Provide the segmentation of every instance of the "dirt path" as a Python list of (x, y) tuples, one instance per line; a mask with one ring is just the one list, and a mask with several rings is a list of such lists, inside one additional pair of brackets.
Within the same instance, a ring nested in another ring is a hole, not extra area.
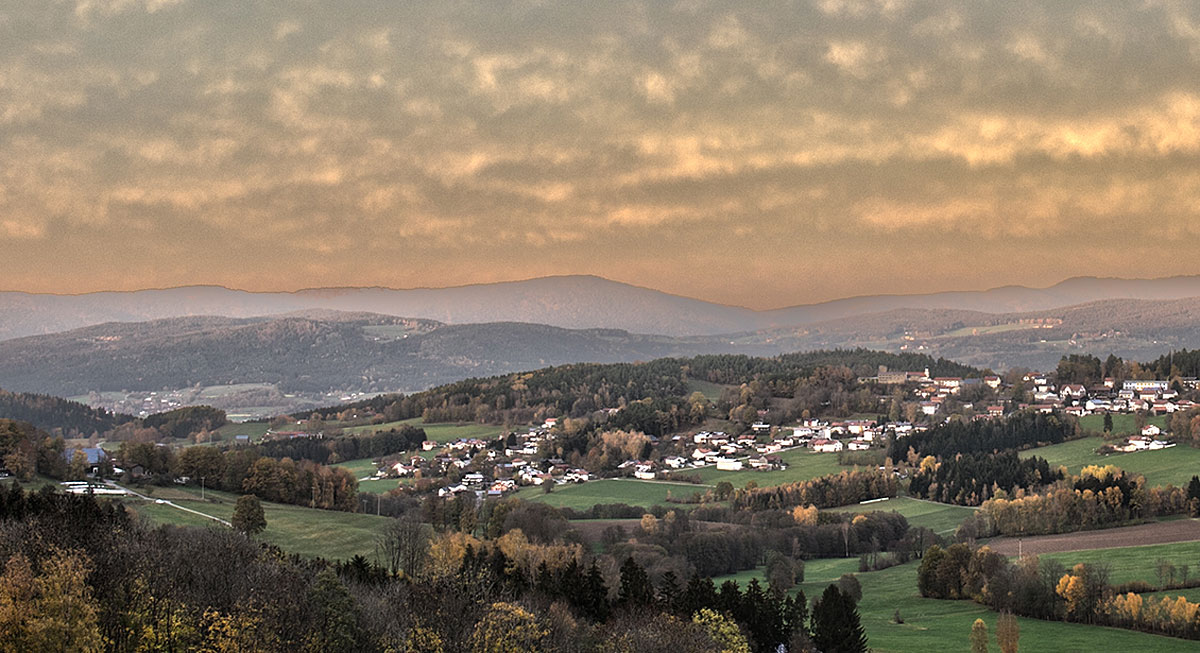
[(1137, 546), (1200, 540), (1200, 519), (1183, 519), (1126, 527), (1055, 535), (1033, 536), (1021, 538), (1011, 537), (992, 538), (987, 544), (994, 552), (1013, 556), (1018, 555), (1018, 551), (1027, 554), (1053, 553), (1094, 549)]

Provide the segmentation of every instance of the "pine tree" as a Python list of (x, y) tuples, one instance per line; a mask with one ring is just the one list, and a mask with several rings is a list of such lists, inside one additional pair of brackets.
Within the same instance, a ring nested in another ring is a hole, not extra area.
[(867, 640), (861, 624), (856, 604), (852, 597), (845, 594), (835, 585), (831, 584), (825, 590), (821, 598), (814, 603), (812, 610), (812, 639), (816, 647), (824, 653), (865, 653), (867, 649)]
[(632, 557), (628, 557), (620, 569), (620, 584), (618, 602), (621, 606), (632, 609), (636, 609), (650, 605), (654, 598), (654, 589), (646, 572)]

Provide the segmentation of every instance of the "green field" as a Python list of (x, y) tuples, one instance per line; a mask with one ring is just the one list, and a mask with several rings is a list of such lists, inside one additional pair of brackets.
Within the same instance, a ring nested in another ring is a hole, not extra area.
[(687, 382), (689, 393), (699, 391), (710, 401), (715, 402), (719, 400), (724, 389), (729, 386), (696, 379), (691, 379)]
[(351, 472), (358, 480), (358, 490), (377, 494), (386, 492), (396, 488), (403, 483), (403, 479), (392, 478), (361, 480), (375, 474), (378, 468), (372, 459), (358, 459), (330, 465), (330, 466), (344, 468)]
[[(520, 490), (517, 494), (520, 499), (542, 502), (555, 507), (567, 507), (578, 510), (585, 510), (596, 504), (610, 504), (619, 503), (647, 507), (658, 504), (667, 504), (668, 493), (675, 497), (686, 497), (695, 492), (705, 492), (709, 486), (681, 483), (673, 483), (627, 479), (604, 479), (585, 483), (556, 486), (551, 494), (544, 493), (541, 487), (531, 487)], [(696, 504), (674, 504), (685, 510)]]
[(492, 439), (506, 432), (503, 426), (472, 423), (458, 424), (449, 423), (431, 424), (422, 423), (419, 417), (406, 420), (362, 426), (347, 427), (343, 430), (347, 434), (361, 434), (385, 431), (407, 425), (424, 429), (428, 439), (441, 443), (453, 441), (462, 438), (477, 438), (485, 440)]
[(1066, 466), (1071, 473), (1078, 473), (1084, 465), (1115, 465), (1126, 471), (1144, 475), (1149, 486), (1172, 484), (1176, 486), (1186, 486), (1192, 475), (1200, 473), (1200, 450), (1186, 445), (1178, 445), (1168, 449), (1111, 454), (1107, 456), (1098, 455), (1094, 451), (1106, 442), (1101, 437), (1091, 437), (1021, 452), (1021, 457), (1039, 456), (1045, 458), (1052, 467)]
[(262, 439), (265, 434), (270, 427), (266, 422), (246, 422), (244, 423), (233, 423), (227, 424), (216, 431), (216, 433), (222, 436), (222, 441), (233, 441), (234, 437), (242, 434), (249, 435), (251, 440), (256, 442)]
[(974, 512), (973, 508), (931, 502), (908, 497), (898, 497), (889, 500), (830, 509), (830, 512), (850, 512), (893, 511), (903, 515), (911, 526), (921, 526), (929, 528), (939, 535), (948, 536), (953, 534), (960, 523)]
[(1193, 571), (1191, 577), (1200, 577), (1200, 541), (1195, 541), (1130, 547), (1126, 547), (1047, 554), (1039, 556), (1041, 560), (1057, 560), (1069, 568), (1078, 563), (1103, 564), (1110, 568), (1110, 583), (1118, 584), (1139, 580), (1158, 586), (1158, 581), (1155, 569), (1156, 561), (1161, 557), (1178, 567), (1186, 563)]
[(789, 466), (786, 470), (770, 471), (756, 471), (747, 468), (737, 472), (717, 470), (714, 466), (681, 471), (687, 475), (698, 475), (704, 483), (713, 485), (722, 481), (728, 481), (738, 488), (744, 487), (746, 483), (752, 480), (762, 487), (810, 479), (854, 468), (839, 466), (836, 453), (815, 453), (805, 448), (794, 448), (778, 454)]
[[(913, 562), (881, 571), (856, 574), (862, 584), (863, 599), (859, 606), (860, 616), (871, 650), (876, 652), (953, 651), (969, 650), (968, 637), (974, 620), (980, 617), (988, 624), (992, 650), (998, 650), (995, 638), (996, 613), (972, 602), (928, 599), (919, 596), (916, 586), (916, 573), (919, 562)], [(1025, 653), (1062, 653), (1100, 650), (1147, 651), (1170, 653), (1196, 650), (1196, 642), (1110, 628), (1020, 618), (1020, 652)], [(858, 559), (807, 560), (804, 583), (799, 586), (811, 602), (820, 596), (825, 587), (843, 573), (855, 572)], [(717, 583), (729, 578), (746, 581), (762, 571), (756, 570), (716, 579)], [(893, 616), (898, 608), (904, 624), (892, 623)]]
[[(263, 502), (268, 528), (258, 537), (287, 551), (305, 556), (344, 560), (358, 553), (372, 559), (375, 548), (375, 538), (390, 518), (371, 515), (311, 509), (305, 507)], [(156, 488), (153, 497), (168, 499), (177, 504), (216, 517), (230, 521), (237, 495), (209, 490), (205, 492), (206, 501), (199, 501), (199, 491), (191, 488)], [(147, 502), (137, 499), (127, 499), (126, 504), (153, 522), (185, 526), (224, 527), (202, 517), (166, 505)]]
[[(1113, 427), (1112, 434), (1118, 436), (1136, 435), (1139, 431), (1136, 425), (1136, 416), (1132, 414), (1112, 413)], [(1081, 428), (1088, 431), (1103, 432), (1104, 416), (1099, 414), (1080, 416), (1079, 423)], [(1149, 417), (1146, 423), (1156, 425), (1165, 430), (1168, 425), (1169, 416), (1162, 415)]]
[[(1181, 596), (1194, 603), (1200, 603), (1200, 586), (1186, 589), (1167, 590), (1159, 592), (1142, 593), (1143, 600), (1160, 600), (1165, 597), (1174, 598)], [(1188, 578), (1194, 578), (1196, 573), (1192, 573)]]

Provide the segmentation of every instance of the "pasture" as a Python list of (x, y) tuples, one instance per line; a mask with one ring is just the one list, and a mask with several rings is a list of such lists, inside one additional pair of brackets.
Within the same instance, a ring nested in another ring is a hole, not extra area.
[(681, 474), (698, 476), (704, 483), (714, 485), (722, 481), (728, 481), (736, 488), (742, 488), (750, 481), (755, 481), (760, 487), (764, 487), (811, 479), (830, 474), (834, 474), (854, 468), (839, 466), (836, 453), (815, 453), (805, 448), (794, 448), (779, 454), (789, 467), (784, 470), (758, 471), (747, 468), (740, 471), (722, 471), (713, 466), (696, 469), (681, 470)]
[[(992, 650), (998, 650), (995, 638), (996, 613), (970, 601), (953, 601), (922, 598), (917, 591), (916, 576), (919, 560), (877, 572), (855, 573), (862, 585), (863, 599), (859, 605), (860, 618), (871, 650), (881, 653), (923, 651), (969, 650), (968, 636), (975, 619), (982, 618), (988, 625)], [(1089, 652), (1103, 649), (1172, 653), (1196, 650), (1196, 642), (1110, 628), (1018, 618), (1020, 629), (1020, 652), (1027, 653)], [(811, 560), (806, 562), (805, 582), (800, 585), (810, 603), (821, 595), (825, 587), (843, 573), (853, 573), (857, 568), (857, 559)], [(713, 579), (718, 582), (728, 579), (746, 582), (757, 575), (762, 583), (761, 569)], [(898, 609), (904, 624), (893, 623), (893, 617)]]
[[(372, 559), (375, 549), (375, 539), (390, 518), (372, 515), (313, 509), (299, 506), (272, 503), (263, 501), (263, 506), (267, 524), (266, 530), (257, 537), (286, 551), (308, 557), (322, 557), (330, 559), (346, 559), (358, 553)], [(152, 497), (166, 499), (185, 507), (222, 519), (231, 520), (238, 495), (210, 490), (205, 491), (205, 500), (201, 502), (199, 489), (190, 488), (156, 488)], [(225, 528), (217, 523), (167, 505), (131, 498), (123, 500), (127, 506), (154, 523), (177, 525)]]
[(1192, 476), (1200, 472), (1200, 450), (1183, 444), (1166, 449), (1104, 455), (1098, 454), (1094, 451), (1106, 442), (1100, 437), (1090, 437), (1020, 452), (1021, 457), (1039, 456), (1045, 458), (1051, 467), (1066, 466), (1071, 473), (1078, 473), (1084, 465), (1114, 465), (1126, 471), (1144, 475), (1149, 487), (1171, 484), (1184, 488)]
[(1132, 546), (1043, 554), (1039, 556), (1041, 560), (1056, 560), (1068, 568), (1079, 563), (1085, 563), (1108, 566), (1110, 573), (1110, 583), (1117, 584), (1140, 580), (1159, 587), (1159, 582), (1156, 570), (1157, 560), (1162, 559), (1174, 565), (1178, 569), (1182, 565), (1188, 564), (1193, 577), (1200, 577), (1200, 540), (1141, 546)]
[[(603, 479), (579, 484), (556, 485), (551, 493), (545, 493), (541, 487), (531, 487), (520, 490), (515, 496), (525, 500), (542, 502), (555, 507), (567, 507), (577, 510), (588, 510), (592, 505), (622, 503), (630, 505), (646, 507), (658, 504), (667, 504), (667, 496), (686, 497), (695, 492), (705, 492), (709, 486), (681, 483), (627, 479)], [(687, 510), (696, 504), (677, 504), (680, 509)]]
[(342, 430), (347, 434), (365, 434), (386, 431), (406, 425), (423, 429), (428, 439), (441, 443), (449, 442), (462, 438), (477, 438), (485, 440), (492, 439), (508, 431), (503, 426), (471, 423), (441, 423), (429, 424), (423, 423), (419, 417), (406, 420), (359, 426), (347, 427)]
[(888, 500), (829, 509), (828, 512), (845, 512), (856, 513), (876, 511), (897, 512), (906, 518), (911, 526), (921, 526), (929, 528), (939, 535), (946, 537), (954, 534), (959, 524), (974, 512), (974, 508), (937, 503), (908, 497), (897, 497)]
[(388, 478), (376, 479), (368, 478), (376, 473), (377, 467), (372, 459), (359, 459), (333, 464), (329, 466), (344, 468), (351, 472), (358, 481), (358, 491), (380, 494), (392, 490), (404, 483), (404, 479)]
[[(1112, 434), (1116, 436), (1125, 436), (1137, 434), (1136, 416), (1132, 414), (1112, 413), (1113, 428)], [(1104, 416), (1099, 414), (1080, 416), (1079, 423), (1081, 428), (1088, 431), (1103, 432)], [(1168, 417), (1164, 415), (1148, 417), (1147, 424), (1153, 424), (1165, 430), (1167, 427)]]

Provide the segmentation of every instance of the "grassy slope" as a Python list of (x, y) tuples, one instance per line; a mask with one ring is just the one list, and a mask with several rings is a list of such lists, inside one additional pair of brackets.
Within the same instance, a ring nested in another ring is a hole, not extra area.
[(470, 438), (491, 439), (507, 431), (503, 426), (470, 423), (460, 424), (447, 423), (435, 424), (426, 424), (421, 422), (420, 417), (407, 420), (371, 425), (344, 428), (345, 433), (354, 434), (371, 433), (390, 430), (404, 425), (408, 425), (424, 429), (428, 439), (438, 442), (448, 442), (462, 438)]
[(975, 509), (966, 507), (935, 503), (907, 497), (899, 497), (889, 500), (834, 509), (832, 511), (845, 512), (893, 511), (905, 516), (911, 526), (924, 526), (943, 536), (952, 535), (963, 520), (973, 513)]
[(758, 471), (747, 469), (735, 472), (717, 470), (714, 466), (693, 470), (683, 470), (683, 474), (700, 476), (704, 483), (714, 485), (721, 481), (728, 481), (736, 487), (744, 487), (746, 483), (752, 480), (762, 487), (798, 481), (807, 480), (853, 468), (838, 466), (836, 453), (815, 453), (803, 448), (787, 450), (780, 455), (789, 466), (787, 470), (775, 471)]
[[(556, 507), (568, 507), (579, 510), (585, 510), (596, 504), (622, 503), (646, 507), (657, 504), (665, 504), (668, 492), (677, 497), (686, 497), (697, 491), (704, 492), (708, 487), (693, 484), (644, 481), (633, 479), (604, 479), (580, 484), (571, 484), (555, 487), (552, 493), (546, 495), (540, 487), (531, 487), (520, 490), (516, 496), (526, 500), (543, 502)], [(692, 506), (682, 505), (685, 509)]]
[[(1131, 414), (1113, 414), (1113, 434), (1118, 436), (1133, 435), (1137, 433), (1136, 422), (1136, 416)], [(1098, 432), (1103, 432), (1104, 415), (1085, 415), (1080, 418), (1080, 425), (1083, 429)], [(1167, 428), (1168, 416), (1162, 415), (1148, 418), (1147, 423), (1156, 425), (1163, 429)]]
[[(260, 536), (263, 540), (279, 546), (287, 551), (310, 557), (323, 557), (331, 559), (345, 559), (357, 554), (373, 557), (375, 538), (389, 518), (370, 515), (310, 509), (305, 507), (263, 502), (268, 529)], [(199, 491), (188, 488), (158, 488), (153, 495), (157, 498), (165, 498), (185, 507), (228, 520), (232, 518), (236, 495), (208, 490), (205, 494), (207, 501), (199, 501)], [(216, 522), (168, 506), (129, 499), (126, 504), (155, 523), (191, 526), (215, 526)]]
[(358, 459), (335, 464), (330, 466), (346, 468), (359, 480), (358, 485), (359, 491), (380, 494), (396, 488), (401, 484), (401, 479), (378, 479), (360, 480), (376, 474), (377, 467), (372, 459)]
[(1047, 554), (1039, 557), (1044, 560), (1056, 560), (1068, 567), (1078, 563), (1105, 564), (1110, 568), (1110, 582), (1116, 584), (1139, 580), (1159, 585), (1154, 565), (1159, 558), (1165, 559), (1178, 567), (1186, 563), (1193, 570), (1192, 577), (1200, 576), (1200, 541), (1193, 541), (1135, 547), (1127, 547)]
[(1106, 456), (1096, 454), (1094, 450), (1104, 444), (1104, 439), (1096, 437), (1082, 439), (1030, 450), (1021, 453), (1022, 458), (1037, 455), (1046, 459), (1052, 467), (1064, 465), (1073, 473), (1077, 473), (1084, 465), (1115, 465), (1127, 471), (1144, 475), (1149, 486), (1172, 484), (1185, 487), (1192, 475), (1200, 473), (1200, 450), (1184, 445), (1178, 445), (1169, 449), (1113, 454)]
[[(916, 588), (916, 572), (919, 562), (914, 562), (882, 571), (857, 574), (862, 585), (864, 598), (859, 606), (860, 616), (872, 650), (878, 652), (945, 651), (969, 649), (968, 637), (974, 620), (981, 617), (988, 625), (992, 639), (991, 650), (999, 650), (994, 638), (996, 613), (969, 601), (944, 601), (920, 597)], [(1019, 618), (1021, 632), (1020, 649), (1023, 653), (1052, 653), (1099, 650), (1152, 651), (1170, 653), (1196, 650), (1196, 642), (1108, 628)], [(805, 572), (806, 582), (800, 585), (810, 602), (819, 596), (827, 585), (843, 573), (855, 572), (858, 559), (808, 560)], [(713, 579), (718, 583), (731, 578), (743, 583), (756, 576), (761, 579), (761, 569)], [(905, 623), (896, 625), (891, 619), (898, 608)]]
[(688, 381), (688, 388), (689, 392), (694, 392), (699, 391), (709, 400), (715, 402), (719, 400), (723, 390), (728, 386), (696, 379), (692, 379)]

